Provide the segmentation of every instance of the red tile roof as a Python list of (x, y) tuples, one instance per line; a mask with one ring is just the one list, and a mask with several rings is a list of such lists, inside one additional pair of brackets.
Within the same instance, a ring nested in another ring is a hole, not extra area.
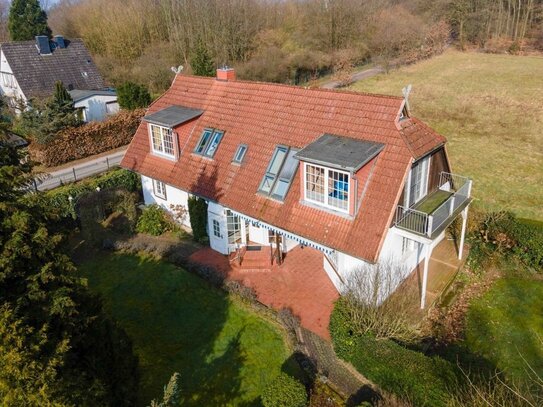
[[(403, 98), (321, 89), (311, 89), (277, 84), (239, 81), (221, 81), (211, 78), (178, 75), (169, 90), (149, 107), (149, 114), (176, 104), (205, 111), (201, 116), (176, 128), (180, 148), (179, 161), (172, 161), (151, 154), (146, 122), (141, 124), (122, 162), (122, 166), (186, 191), (210, 199), (234, 210), (353, 256), (374, 262), (377, 258), (401, 192), (404, 180), (413, 159), (418, 157), (423, 150), (431, 150), (446, 140), (415, 119), (405, 119), (400, 131), (396, 122), (403, 105)], [(301, 148), (319, 138), (323, 133), (327, 133), (382, 143), (386, 145), (383, 151), (379, 154), (355, 219), (350, 219), (305, 205), (300, 202), (300, 177), (295, 177), (284, 202), (277, 202), (256, 193), (276, 144), (282, 144)], [(207, 159), (192, 153), (205, 127), (222, 129), (226, 132), (213, 159)], [(230, 164), (240, 142), (249, 146), (242, 166)]]

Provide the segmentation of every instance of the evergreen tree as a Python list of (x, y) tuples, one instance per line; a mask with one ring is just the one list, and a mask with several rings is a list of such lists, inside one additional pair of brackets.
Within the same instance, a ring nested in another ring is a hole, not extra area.
[(26, 194), (26, 188), (32, 177), (31, 166), (20, 153), (6, 142), (5, 134), (0, 134), (0, 406), (42, 406), (46, 405), (63, 406), (134, 405), (138, 379), (137, 360), (133, 354), (130, 342), (124, 333), (105, 317), (99, 299), (91, 294), (83, 283), (74, 273), (75, 268), (69, 258), (59, 249), (63, 236), (50, 230), (56, 219), (54, 211), (44, 206), (39, 195)]
[(142, 85), (137, 84), (132, 82), (125, 82), (117, 88), (117, 95), (119, 106), (124, 109), (131, 110), (142, 108), (147, 108), (151, 102), (151, 97), (147, 89)]
[(194, 74), (200, 76), (208, 76), (212, 77), (216, 75), (215, 65), (209, 53), (202, 40), (200, 38), (196, 43), (196, 45), (191, 55), (190, 64)]
[(52, 32), (47, 23), (47, 15), (41, 8), (38, 0), (13, 0), (10, 9), (8, 20), (8, 28), (10, 35), (12, 41), (19, 41), (32, 40), (39, 35), (45, 35), (50, 37)]

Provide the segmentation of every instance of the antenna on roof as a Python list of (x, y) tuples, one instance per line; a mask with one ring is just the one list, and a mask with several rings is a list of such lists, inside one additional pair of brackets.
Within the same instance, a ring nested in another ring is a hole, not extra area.
[(412, 89), (412, 84), (409, 84), (403, 88), (402, 91), (405, 101), (405, 106), (408, 112), (410, 111), (409, 98), (410, 93)]
[(173, 71), (176, 75), (181, 73), (182, 72), (184, 67), (182, 66), (184, 65), (180, 65), (176, 68), (177, 67), (171, 67), (172, 73)]

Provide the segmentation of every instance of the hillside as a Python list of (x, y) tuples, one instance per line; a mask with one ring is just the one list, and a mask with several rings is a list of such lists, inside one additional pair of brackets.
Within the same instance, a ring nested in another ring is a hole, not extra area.
[(522, 217), (543, 220), (543, 95), (541, 91), (543, 67), (543, 57), (499, 55), (461, 52), (449, 50), (442, 55), (395, 71), (358, 82), (351, 86), (354, 90), (397, 95), (401, 95), (402, 86), (411, 83), (413, 88), (410, 98), (412, 114), (422, 119), (448, 138), (448, 146), (453, 172), (474, 178), (474, 196), (479, 207), (486, 209), (510, 209)]

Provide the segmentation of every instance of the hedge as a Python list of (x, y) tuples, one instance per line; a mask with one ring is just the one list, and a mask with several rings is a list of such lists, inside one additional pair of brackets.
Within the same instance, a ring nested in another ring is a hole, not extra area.
[(208, 241), (207, 226), (207, 203), (202, 199), (195, 196), (191, 196), (188, 200), (188, 209), (193, 236), (194, 240), (195, 240), (201, 243), (205, 243)]
[(74, 206), (70, 202), (69, 197), (72, 196), (72, 202), (77, 202), (78, 197), (87, 192), (96, 190), (97, 186), (101, 189), (110, 188), (122, 188), (132, 192), (139, 192), (141, 188), (140, 178), (137, 174), (127, 170), (118, 168), (97, 176), (86, 179), (76, 183), (65, 185), (55, 189), (48, 191), (43, 194), (43, 198), (47, 200), (49, 205), (56, 208), (59, 212), (59, 216), (66, 217), (71, 216), (75, 218)]
[(129, 144), (145, 112), (142, 108), (134, 111), (121, 111), (107, 120), (100, 122), (92, 122), (79, 127), (65, 129), (60, 132), (47, 144), (30, 143), (29, 150), (31, 159), (47, 167), (56, 166), (68, 162), (104, 152)]
[(335, 350), (338, 356), (352, 364), (358, 371), (383, 389), (394, 394), (400, 398), (411, 402), (416, 406), (445, 406), (450, 399), (450, 390), (457, 388), (460, 375), (458, 368), (449, 362), (437, 356), (429, 357), (420, 352), (408, 349), (390, 340), (384, 339), (378, 340), (368, 335), (355, 335), (351, 327), (344, 300), (340, 299), (336, 302), (330, 321), (330, 331)]
[(304, 385), (302, 384), (294, 378), (282, 372), (273, 381), (263, 392), (262, 397), (261, 395), (263, 407), (303, 407), (307, 405), (307, 394)]

